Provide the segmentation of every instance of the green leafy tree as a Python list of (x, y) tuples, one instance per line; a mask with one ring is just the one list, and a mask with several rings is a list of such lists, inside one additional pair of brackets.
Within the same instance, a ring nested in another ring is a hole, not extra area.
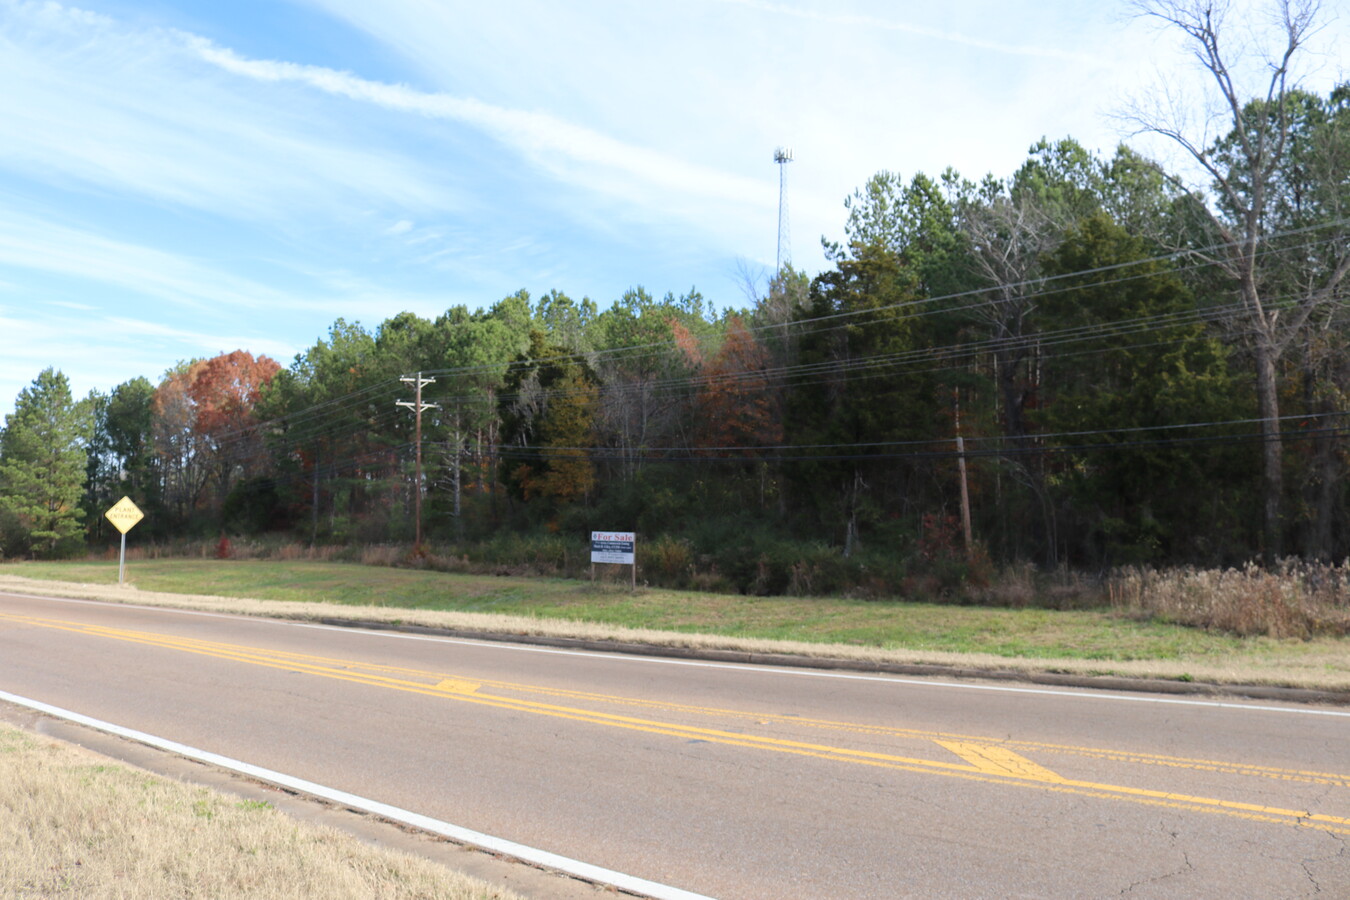
[[(1350, 226), (1343, 214), (1335, 219), (1317, 218), (1316, 241), (1298, 240), (1289, 254), (1274, 252), (1289, 212), (1305, 210), (1300, 195), (1338, 204), (1344, 200), (1350, 175), (1350, 158), (1344, 151), (1344, 129), (1321, 129), (1305, 94), (1297, 89), (1297, 68), (1309, 37), (1318, 29), (1320, 8), (1316, 0), (1276, 0), (1269, 5), (1276, 28), (1246, 38), (1246, 25), (1232, 22), (1232, 3), (1212, 0), (1139, 0), (1138, 7), (1184, 37), (1208, 79), (1213, 107), (1221, 111), (1228, 134), (1211, 143), (1209, 130), (1195, 132), (1169, 110), (1140, 106), (1130, 113), (1140, 130), (1171, 139), (1201, 168), (1211, 189), (1211, 199), (1198, 209), (1206, 216), (1210, 238), (1193, 251), (1225, 274), (1242, 309), (1241, 329), (1250, 348), (1262, 434), (1262, 505), (1263, 554), (1268, 565), (1282, 555), (1285, 537), (1284, 439), (1281, 417), (1281, 366), (1285, 358), (1341, 299), (1341, 287), (1350, 275)], [(1242, 78), (1246, 72), (1262, 73), (1249, 87)], [(1241, 30), (1244, 39), (1229, 41)]]
[[(106, 446), (112, 462), (107, 469), (115, 482), (110, 494), (131, 496), (149, 515), (160, 504), (154, 470), (153, 429), (153, 408), (154, 386), (145, 377), (137, 377), (115, 387), (110, 394), (102, 413), (101, 426), (106, 435)], [(144, 525), (155, 527), (153, 522)]]
[(592, 329), (598, 314), (597, 304), (588, 298), (583, 298), (579, 303), (557, 290), (551, 290), (539, 300), (534, 317), (538, 326), (543, 328), (552, 342), (575, 353), (592, 350), (591, 343), (594, 338)]
[(588, 365), (549, 342), (542, 331), (532, 332), (530, 348), (513, 363), (502, 399), (502, 451), (509, 456), (504, 479), (513, 496), (528, 501), (541, 496), (562, 504), (586, 499), (595, 486), (594, 465), (588, 454), (594, 440), (597, 385)]
[[(429, 412), (437, 453), (433, 455), (430, 480), (434, 488), (430, 500), (432, 522), (451, 519), (459, 536), (466, 525), (461, 500), (466, 494), (472, 499), (487, 496), (492, 503), (485, 517), (480, 511), (477, 522), (485, 528), (490, 527), (497, 506), (497, 456), (493, 451), (499, 439), (498, 402), (510, 364), (528, 347), (529, 329), (520, 330), (526, 323), (519, 314), (522, 302), (528, 310), (528, 296), (522, 291), (490, 310), (472, 313), (462, 305), (450, 309), (435, 320), (433, 341), (439, 409)], [(554, 314), (565, 321), (569, 329), (585, 320), (585, 300), (579, 312), (565, 296), (552, 291), (540, 305), (550, 304)], [(579, 313), (575, 319), (562, 310)]]
[(111, 496), (117, 487), (118, 465), (112, 453), (106, 425), (109, 397), (95, 390), (90, 392), (84, 402), (89, 415), (90, 433), (85, 445), (86, 453), (86, 474), (81, 505), (88, 539), (97, 541), (116, 531), (100, 513), (110, 507), (119, 498)]
[(85, 446), (90, 430), (88, 409), (72, 400), (68, 381), (62, 373), (49, 367), (18, 395), (13, 412), (8, 415), (0, 446), (0, 507), (18, 524), (23, 545), (5, 547), (8, 556), (30, 550), (37, 556), (53, 556), (78, 544), (84, 510), (80, 508), (87, 459)]
[(641, 287), (627, 291), (612, 307), (599, 314), (595, 324), (597, 381), (603, 386), (599, 409), (602, 442), (616, 449), (622, 460), (621, 475), (630, 480), (640, 469), (647, 448), (685, 442), (682, 431), (691, 394), (687, 382), (691, 368), (684, 353), (676, 346), (674, 328), (677, 324), (696, 339), (706, 338), (715, 331), (711, 309), (696, 289), (678, 298), (669, 292), (659, 301)]
[(816, 278), (811, 287), (811, 308), (799, 334), (800, 364), (791, 380), (787, 416), (788, 443), (818, 447), (819, 461), (809, 459), (793, 467), (796, 500), (814, 509), (819, 526), (842, 536), (845, 554), (852, 554), (867, 527), (890, 515), (887, 505), (894, 498), (903, 508), (918, 498), (907, 490), (916, 484), (917, 464), (908, 465), (893, 458), (899, 443), (932, 438), (935, 422), (935, 385), (930, 371), (908, 369), (904, 361), (928, 342), (914, 304), (916, 279), (899, 255), (878, 247), (854, 247), (854, 255)]
[(974, 188), (950, 168), (937, 180), (919, 172), (906, 184), (897, 173), (884, 170), (874, 175), (865, 185), (844, 201), (849, 213), (845, 228), (846, 244), (823, 242), (827, 257), (834, 261), (886, 253), (904, 257), (906, 267), (914, 281), (913, 291), (917, 297), (936, 297), (959, 291), (966, 285), (958, 279), (959, 262), (967, 252), (967, 240), (957, 227), (957, 207), (962, 198)]
[(295, 520), (308, 520), (311, 541), (324, 536), (337, 540), (362, 537), (387, 539), (387, 534), (359, 534), (357, 522), (379, 511), (381, 496), (398, 470), (387, 433), (397, 411), (393, 404), (402, 386), (380, 361), (374, 336), (359, 323), (338, 318), (325, 336), (295, 358), (292, 364), (272, 378), (260, 397), (257, 411), (278, 474), (288, 488), (284, 502), (296, 509)]
[[(1244, 552), (1246, 534), (1232, 532), (1227, 525), (1240, 518), (1246, 495), (1243, 479), (1256, 470), (1251, 445), (1211, 440), (1225, 434), (1212, 428), (1178, 429), (1178, 425), (1230, 421), (1250, 414), (1228, 366), (1229, 349), (1194, 316), (1195, 298), (1168, 262), (1156, 259), (1149, 244), (1098, 212), (1074, 227), (1044, 265), (1056, 288), (1041, 298), (1042, 314), (1058, 330), (1091, 337), (1067, 342), (1048, 340), (1042, 354), (1042, 408), (1032, 418), (1045, 432), (1069, 434), (1053, 442), (1071, 448), (1050, 458), (1051, 481), (1064, 521), (1061, 531), (1077, 562), (1095, 565), (1200, 559), (1212, 563), (1231, 562)], [(1194, 527), (1198, 518), (1208, 523), (1204, 529)]]

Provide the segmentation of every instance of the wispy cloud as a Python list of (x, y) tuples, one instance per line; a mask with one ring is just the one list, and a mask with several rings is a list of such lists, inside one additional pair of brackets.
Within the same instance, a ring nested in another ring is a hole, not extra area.
[[(764, 182), (698, 166), (650, 149), (629, 144), (545, 113), (503, 108), (473, 99), (415, 90), (407, 86), (373, 81), (329, 68), (278, 61), (249, 59), (198, 36), (184, 35), (184, 41), (203, 59), (231, 73), (266, 82), (300, 83), (322, 92), (400, 112), (458, 122), (474, 127), (555, 175), (617, 194), (626, 194), (630, 185), (613, 177), (619, 173), (675, 195), (712, 198), (760, 207), (766, 204)], [(595, 177), (599, 169), (609, 174), (605, 179)]]
[(305, 213), (333, 213), (356, 204), (422, 208), (452, 204), (453, 196), (436, 171), (390, 147), (355, 145), (337, 124), (300, 116), (265, 92), (242, 93), (185, 47), (176, 31), (130, 28), (107, 18), (54, 4), (4, 3), (0, 23), (0, 166), (66, 189), (129, 194), (151, 202), (170, 203), (246, 219), (283, 221)]
[(145, 338), (154, 338), (161, 341), (170, 340), (182, 346), (195, 348), (193, 356), (210, 356), (239, 349), (247, 350), (255, 355), (266, 354), (282, 362), (287, 362), (296, 349), (288, 343), (270, 338), (240, 334), (232, 335), (173, 327), (160, 322), (117, 316), (111, 316), (103, 320), (103, 327), (109, 327), (121, 337), (130, 339)]
[(136, 295), (149, 295), (176, 306), (200, 310), (277, 308), (291, 304), (293, 297), (275, 289), (171, 253), (111, 238), (97, 233), (0, 208), (0, 264), (13, 270), (33, 270), (88, 282), (117, 286)]
[(218, 333), (170, 326), (162, 322), (96, 313), (75, 315), (59, 313), (42, 317), (0, 315), (0, 334), (4, 335), (0, 360), (0, 383), (13, 391), (0, 399), (0, 411), (8, 410), (18, 390), (48, 366), (62, 370), (71, 380), (73, 392), (79, 397), (94, 389), (106, 392), (119, 383), (141, 375), (154, 381), (177, 361), (210, 356), (236, 349), (265, 354), (286, 365), (297, 348), (279, 339), (244, 334)]
[[(108, 295), (110, 288), (140, 305), (147, 296), (159, 300), (159, 323), (143, 333), (185, 337), (202, 333), (173, 324), (188, 314), (198, 320), (238, 322), (241, 314), (255, 316), (259, 334), (265, 334), (278, 316), (291, 313), (314, 317), (316, 331), (328, 315), (367, 317), (389, 315), (408, 309), (434, 314), (444, 301), (444, 295), (409, 293), (394, 289), (379, 279), (292, 263), (288, 271), (296, 286), (286, 289), (238, 274), (224, 267), (114, 238), (88, 229), (50, 222), (38, 217), (9, 212), (0, 203), (0, 266), (17, 274), (24, 270), (56, 276), (93, 295)], [(112, 302), (99, 306), (65, 300), (48, 303), (80, 312), (107, 310)]]
[(860, 27), (900, 32), (950, 43), (1010, 55), (1059, 60), (1096, 67), (1103, 64), (1101, 57), (1040, 46), (1012, 44), (980, 38), (957, 32), (868, 15), (844, 14), (806, 9), (766, 0), (715, 0), (721, 3), (749, 8), (777, 15), (804, 19), (832, 25)]

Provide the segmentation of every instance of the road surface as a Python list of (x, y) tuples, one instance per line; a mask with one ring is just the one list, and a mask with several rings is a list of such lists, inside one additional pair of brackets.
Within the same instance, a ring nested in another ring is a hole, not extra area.
[(0, 689), (519, 843), (699, 894), (721, 898), (1043, 897), (1350, 897), (1350, 709), (1261, 702), (1219, 701), (747, 666), (578, 652), (79, 601), (0, 595)]

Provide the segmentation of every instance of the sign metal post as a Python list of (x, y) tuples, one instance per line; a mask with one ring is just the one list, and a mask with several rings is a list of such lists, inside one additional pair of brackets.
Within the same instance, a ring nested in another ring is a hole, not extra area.
[(119, 558), (119, 574), (118, 583), (120, 587), (123, 583), (125, 563), (126, 533), (144, 518), (144, 513), (125, 495), (121, 500), (105, 512), (105, 516), (121, 534), (121, 550)]

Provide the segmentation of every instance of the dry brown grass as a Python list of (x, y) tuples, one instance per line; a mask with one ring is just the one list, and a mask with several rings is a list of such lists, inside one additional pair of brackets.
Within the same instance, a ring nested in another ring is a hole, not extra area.
[(115, 763), (78, 748), (0, 725), (0, 896), (20, 898), (190, 898), (194, 897), (339, 898), (451, 898), (455, 900), (518, 900), (518, 895), (445, 869), (419, 857), (368, 846), (334, 829), (295, 822), (263, 803), (235, 799), (204, 788), (181, 784)]
[(295, 561), (299, 560), (314, 561), (329, 561), (333, 559), (339, 549), (330, 545), (309, 545), (292, 542), (280, 545), (275, 551), (274, 558), (283, 561)]
[(404, 561), (408, 554), (407, 550), (397, 545), (369, 545), (362, 549), (359, 559), (362, 565), (392, 567)]
[(1112, 606), (1129, 613), (1246, 636), (1262, 635), (1278, 638), (1309, 638), (1320, 635), (1350, 635), (1350, 560), (1339, 565), (1286, 560), (1270, 571), (1251, 564), (1240, 569), (1202, 570), (1188, 568), (1165, 570), (1127, 569), (1117, 572), (1108, 583)]

